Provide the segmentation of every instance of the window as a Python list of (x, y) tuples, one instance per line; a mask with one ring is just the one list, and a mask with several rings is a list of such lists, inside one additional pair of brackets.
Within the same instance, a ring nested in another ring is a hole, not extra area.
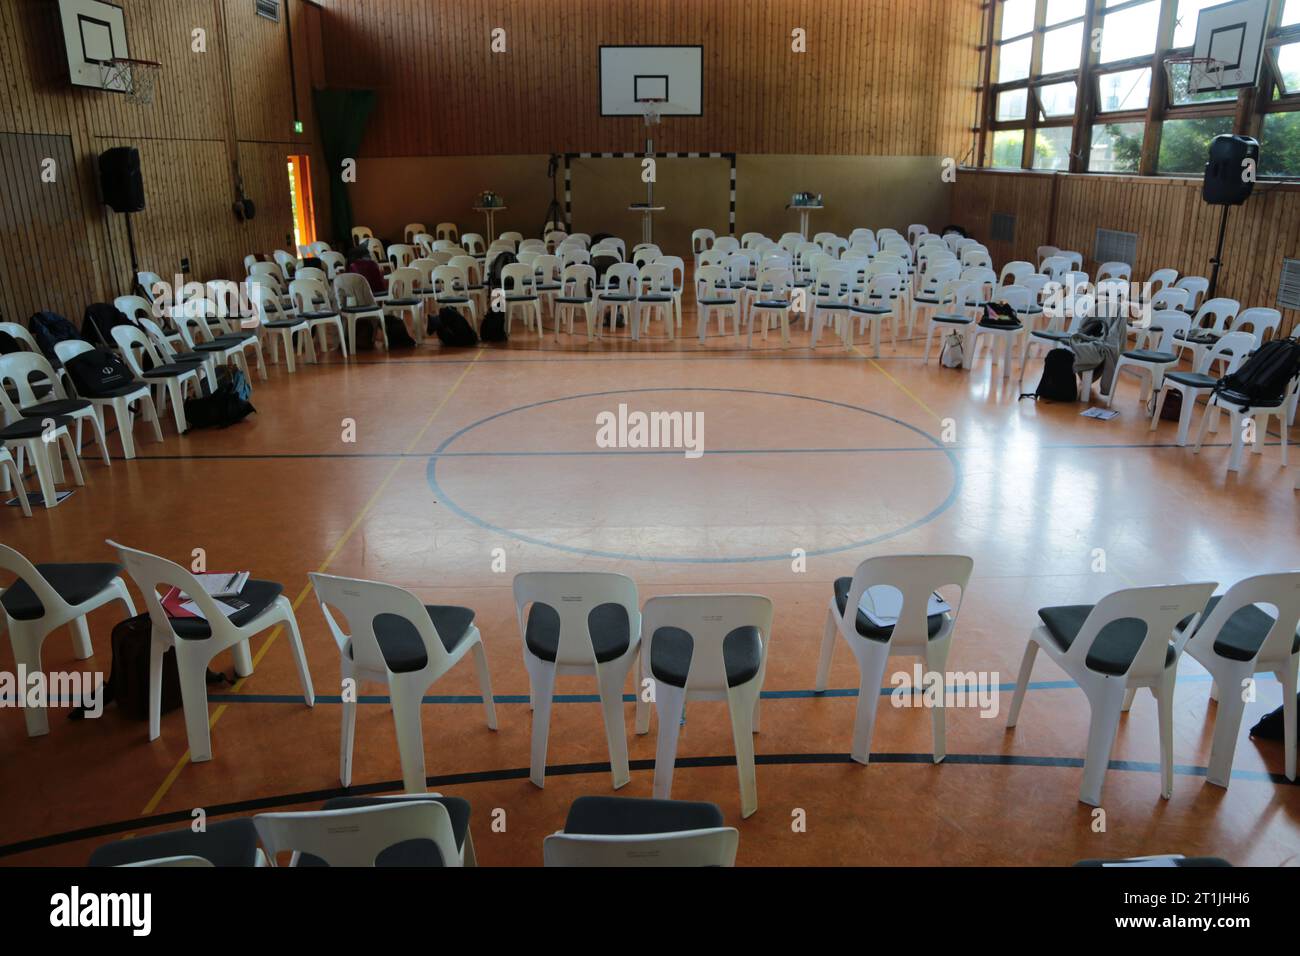
[(1147, 108), (1149, 100), (1151, 80), (1151, 67), (1141, 69), (1122, 71), (1098, 75), (1098, 88), (1097, 111), (1103, 113), (1142, 110)]
[(1095, 172), (1123, 172), (1132, 173), (1138, 171), (1142, 150), (1145, 124), (1141, 122), (1099, 124), (1093, 126), (1088, 169)]
[(1160, 14), (1160, 2), (1156, 0), (1135, 4), (1105, 14), (1101, 21), (1100, 63), (1109, 63), (1144, 56), (1150, 57), (1155, 50)]
[(986, 95), (982, 160), (993, 167), (1199, 177), (1204, 167), (1209, 142), (1217, 134), (1236, 132), (1261, 141), (1260, 176), (1300, 180), (1300, 0), (1273, 0), (1264, 64), (1256, 90), (1218, 89), (1202, 81), (1201, 67), (1189, 63), (1201, 14), (1226, 0), (991, 0), (995, 8), (993, 81)]
[(292, 212), (295, 244), (299, 246), (311, 244), (316, 241), (315, 220), (311, 188), (310, 157), (305, 155), (288, 156), (287, 165), (291, 208)]
[(1022, 155), (1024, 139), (1024, 130), (1007, 130), (995, 132), (993, 138), (993, 166), (997, 168), (1020, 168), (1022, 164)]
[(1158, 160), (1158, 172), (1166, 173), (1199, 174), (1203, 172), (1206, 163), (1209, 143), (1217, 135), (1232, 132), (1233, 118), (1229, 116), (1168, 120), (1163, 123)]
[(1040, 169), (1067, 170), (1069, 166), (1072, 127), (1068, 126), (1037, 129), (1034, 146), (1033, 168)]

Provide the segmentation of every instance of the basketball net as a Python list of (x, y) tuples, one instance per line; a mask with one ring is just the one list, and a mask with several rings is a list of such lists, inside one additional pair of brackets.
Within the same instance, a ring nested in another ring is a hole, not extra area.
[(1221, 92), (1223, 84), (1223, 74), (1227, 65), (1225, 61), (1211, 57), (1202, 57), (1190, 55), (1169, 56), (1164, 62), (1171, 97), (1176, 84), (1177, 74), (1182, 73), (1187, 76), (1187, 92), (1189, 96), (1207, 92), (1211, 88)]
[(123, 93), (132, 104), (139, 105), (148, 105), (153, 102), (157, 81), (161, 71), (161, 64), (153, 61), (114, 58), (100, 63), (102, 85), (105, 90)]
[(660, 124), (661, 120), (661, 113), (662, 105), (665, 101), (661, 99), (642, 100), (642, 109), (645, 125), (647, 129)]

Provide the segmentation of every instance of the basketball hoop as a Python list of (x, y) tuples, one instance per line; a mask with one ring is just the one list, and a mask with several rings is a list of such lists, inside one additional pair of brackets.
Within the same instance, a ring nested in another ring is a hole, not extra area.
[(1168, 97), (1170, 104), (1174, 105), (1174, 90), (1183, 84), (1188, 97), (1213, 90), (1217, 92), (1222, 91), (1227, 62), (1214, 57), (1185, 54), (1177, 54), (1168, 57), (1163, 61), (1168, 80)]
[(667, 101), (661, 98), (648, 98), (643, 100), (639, 101), (642, 109), (645, 125), (647, 128), (659, 125), (661, 121), (661, 115), (662, 105)]
[(125, 94), (130, 102), (139, 105), (147, 105), (152, 103), (158, 78), (162, 68), (161, 62), (123, 58), (114, 58), (100, 62), (102, 85), (105, 90)]

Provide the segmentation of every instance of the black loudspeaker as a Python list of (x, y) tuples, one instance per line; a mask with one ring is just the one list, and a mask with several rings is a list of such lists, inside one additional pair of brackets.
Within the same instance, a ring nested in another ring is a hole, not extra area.
[(1209, 204), (1230, 206), (1243, 204), (1252, 192), (1258, 165), (1260, 147), (1258, 141), (1252, 138), (1238, 135), (1223, 134), (1215, 137), (1210, 144), (1208, 161), (1205, 168), (1203, 188), (1203, 200)]
[(145, 209), (144, 186), (139, 151), (132, 147), (118, 147), (102, 153), (99, 158), (100, 183), (103, 202), (119, 213), (138, 213)]

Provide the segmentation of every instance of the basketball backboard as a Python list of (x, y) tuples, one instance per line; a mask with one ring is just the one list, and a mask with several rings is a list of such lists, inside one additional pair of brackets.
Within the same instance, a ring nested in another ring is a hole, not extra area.
[(1269, 0), (1233, 0), (1201, 10), (1197, 22), (1193, 56), (1214, 61), (1215, 70), (1192, 71), (1189, 84), (1189, 93), (1199, 93), (1217, 89), (1227, 90), (1253, 86), (1257, 82), (1262, 61), (1264, 41), (1266, 32)]
[(124, 84), (128, 79), (116, 78), (103, 67), (108, 61), (130, 57), (123, 8), (101, 0), (59, 0), (59, 7), (67, 54), (70, 78), (73, 85), (117, 92), (129, 92)]
[(600, 103), (602, 116), (646, 116), (646, 104), (653, 103), (657, 112), (663, 116), (702, 116), (702, 46), (629, 46), (607, 45), (600, 48)]

